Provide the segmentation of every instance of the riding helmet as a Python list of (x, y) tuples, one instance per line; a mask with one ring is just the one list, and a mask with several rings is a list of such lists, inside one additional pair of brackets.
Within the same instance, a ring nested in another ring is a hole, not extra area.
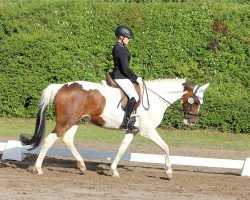
[(131, 29), (127, 26), (121, 25), (120, 25), (116, 28), (115, 32), (115, 36), (117, 37), (122, 36), (126, 37), (130, 39), (133, 38), (133, 33)]

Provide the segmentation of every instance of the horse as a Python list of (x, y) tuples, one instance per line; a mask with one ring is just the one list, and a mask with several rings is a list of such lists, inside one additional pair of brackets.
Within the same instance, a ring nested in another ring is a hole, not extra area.
[[(104, 128), (119, 129), (123, 119), (124, 111), (121, 107), (121, 93), (119, 88), (114, 88), (107, 85), (104, 80), (99, 83), (84, 81), (77, 81), (61, 84), (50, 84), (43, 90), (36, 119), (35, 131), (33, 136), (22, 134), (20, 136), (20, 140), (23, 145), (28, 146), (32, 149), (38, 147), (43, 142), (41, 149), (35, 164), (35, 168), (38, 174), (43, 174), (42, 167), (42, 163), (49, 148), (53, 145), (55, 141), (62, 137), (63, 143), (69, 148), (76, 160), (79, 169), (83, 174), (86, 169), (84, 160), (78, 152), (73, 143), (73, 138), (82, 119)], [(209, 83), (200, 87), (196, 84), (185, 79), (179, 79), (167, 79), (149, 80), (145, 81), (140, 85), (142, 92), (141, 96), (142, 100), (134, 116), (136, 119), (135, 126), (139, 127), (137, 132), (127, 130), (123, 140), (115, 158), (111, 165), (111, 172), (113, 177), (120, 177), (117, 168), (118, 163), (136, 134), (139, 132), (140, 135), (152, 141), (163, 150), (165, 161), (165, 172), (168, 180), (172, 177), (172, 169), (169, 156), (169, 147), (159, 135), (156, 129), (160, 124), (167, 108), (176, 101), (180, 99), (182, 105), (184, 116), (183, 122), (187, 125), (191, 125), (195, 124), (199, 116), (200, 107), (203, 102), (203, 96), (204, 92), (209, 85)], [(45, 134), (46, 115), (47, 107), (54, 102), (56, 121), (55, 129), (44, 138)]]

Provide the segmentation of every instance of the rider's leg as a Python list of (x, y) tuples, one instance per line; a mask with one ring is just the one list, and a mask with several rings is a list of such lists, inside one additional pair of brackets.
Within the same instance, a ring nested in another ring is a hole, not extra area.
[(130, 118), (135, 106), (136, 102), (135, 98), (133, 96), (128, 102), (126, 108), (123, 120), (121, 127), (125, 128), (129, 130), (130, 130), (139, 129), (133, 125), (135, 124), (130, 122), (129, 123)]
[(139, 99), (137, 92), (135, 90), (134, 86), (130, 80), (126, 79), (115, 79), (116, 82), (127, 95), (129, 98), (128, 104), (127, 104), (125, 112), (123, 121), (121, 127), (126, 128), (130, 130), (138, 129), (134, 125), (134, 123), (129, 123), (129, 120), (134, 109), (136, 103)]

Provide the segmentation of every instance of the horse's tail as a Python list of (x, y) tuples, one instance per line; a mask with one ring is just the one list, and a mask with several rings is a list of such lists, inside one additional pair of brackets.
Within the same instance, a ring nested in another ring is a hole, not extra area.
[(30, 145), (32, 149), (35, 148), (40, 145), (41, 142), (45, 134), (45, 131), (46, 113), (48, 105), (54, 101), (54, 98), (58, 91), (63, 85), (64, 84), (52, 84), (45, 88), (42, 94), (40, 102), (39, 107), (37, 114), (36, 121), (35, 132), (33, 136), (21, 135), (20, 136), (20, 140), (23, 145)]

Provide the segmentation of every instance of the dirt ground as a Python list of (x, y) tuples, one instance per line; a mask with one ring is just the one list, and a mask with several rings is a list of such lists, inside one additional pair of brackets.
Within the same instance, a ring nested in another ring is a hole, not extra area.
[[(207, 200), (231, 200), (236, 199), (242, 200), (250, 199), (250, 177), (240, 177), (241, 170), (205, 168), (195, 167), (173, 166), (174, 173), (171, 180), (166, 179), (163, 165), (155, 164), (130, 163), (126, 161), (120, 161), (118, 168), (121, 178), (112, 178), (110, 171), (111, 161), (95, 160), (86, 160), (86, 166), (88, 170), (83, 174), (79, 171), (73, 158), (69, 157), (46, 157), (43, 164), (43, 175), (37, 175), (32, 171), (37, 155), (27, 155), (27, 157), (23, 162), (9, 161), (0, 161), (0, 200), (6, 200), (33, 199), (37, 200), (76, 199), (86, 199), (90, 200), (109, 199), (116, 200), (120, 199), (124, 200), (129, 199), (162, 199), (171, 200), (175, 199), (186, 200), (192, 199)], [(203, 149), (185, 148), (170, 147), (171, 155), (193, 156), (234, 159), (244, 159), (250, 156), (250, 150), (246, 152), (224, 151), (219, 151)], [(118, 146), (85, 142), (76, 140), (76, 148), (82, 148), (97, 149), (111, 151), (117, 151)], [(132, 144), (129, 148), (128, 152), (154, 153), (159, 154), (163, 153), (156, 146), (152, 145), (145, 146)], [(8, 138), (2, 138), (0, 142), (6, 142)], [(62, 142), (58, 142), (56, 146), (62, 146)]]

